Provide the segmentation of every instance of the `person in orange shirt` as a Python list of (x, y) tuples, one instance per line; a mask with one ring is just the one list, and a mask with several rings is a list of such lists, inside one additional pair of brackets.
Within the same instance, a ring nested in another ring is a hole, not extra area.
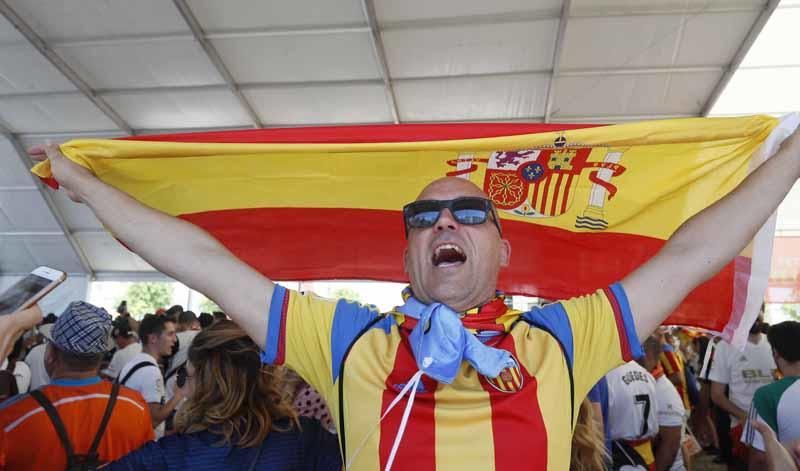
[(84, 302), (72, 302), (58, 319), (48, 337), (44, 363), (52, 383), (28, 394), (20, 395), (0, 404), (0, 471), (25, 470), (55, 470), (72, 469), (81, 463), (89, 465), (103, 463), (119, 458), (154, 438), (147, 405), (138, 392), (100, 379), (98, 372), (104, 353), (110, 348), (111, 317), (105, 310)]

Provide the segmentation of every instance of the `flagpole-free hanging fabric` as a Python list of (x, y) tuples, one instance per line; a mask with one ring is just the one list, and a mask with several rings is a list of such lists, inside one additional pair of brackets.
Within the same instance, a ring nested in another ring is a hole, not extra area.
[[(446, 175), (469, 179), (485, 190), (500, 212), (505, 234), (513, 248), (511, 266), (502, 273), (499, 288), (509, 293), (556, 299), (587, 293), (620, 279), (655, 254), (665, 241), (684, 221), (729, 192), (778, 147), (782, 130), (776, 118), (758, 116), (735, 118), (696, 118), (600, 126), (545, 124), (474, 124), (367, 126), (236, 131), (137, 137), (117, 140), (73, 140), (61, 145), (61, 150), (73, 160), (91, 169), (98, 177), (148, 205), (195, 223), (212, 234), (245, 261), (272, 279), (365, 279), (405, 281), (401, 255), (405, 244), (401, 210), (428, 182)], [(716, 276), (693, 291), (666, 322), (719, 330), (729, 339), (756, 314), (766, 283), (773, 229), (769, 227)], [(46, 162), (33, 170), (45, 179), (51, 176)]]

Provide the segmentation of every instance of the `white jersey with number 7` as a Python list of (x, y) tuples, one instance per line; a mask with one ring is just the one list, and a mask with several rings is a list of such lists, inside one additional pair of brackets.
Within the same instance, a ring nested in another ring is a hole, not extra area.
[(633, 360), (610, 371), (606, 377), (608, 385), (609, 405), (608, 415), (610, 435), (611, 440), (638, 440), (655, 436), (658, 432), (658, 409), (656, 395), (655, 379), (648, 371)]

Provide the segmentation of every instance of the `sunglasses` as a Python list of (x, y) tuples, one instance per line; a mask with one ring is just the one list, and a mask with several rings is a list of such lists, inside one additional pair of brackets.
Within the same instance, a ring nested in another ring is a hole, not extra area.
[(485, 223), (490, 216), (498, 231), (502, 237), (502, 232), (491, 201), (487, 199), (478, 197), (462, 197), (449, 200), (421, 200), (412, 202), (404, 206), (403, 210), (406, 238), (410, 230), (433, 227), (440, 217), (443, 210), (448, 209), (458, 223), (465, 225), (477, 225)]

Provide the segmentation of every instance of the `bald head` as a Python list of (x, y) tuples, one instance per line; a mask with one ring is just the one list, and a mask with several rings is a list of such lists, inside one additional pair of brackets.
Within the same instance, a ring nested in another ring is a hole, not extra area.
[(475, 184), (469, 180), (456, 177), (443, 177), (432, 182), (425, 187), (418, 196), (416, 200), (441, 199), (449, 199), (470, 196), (488, 198), (485, 192)]

